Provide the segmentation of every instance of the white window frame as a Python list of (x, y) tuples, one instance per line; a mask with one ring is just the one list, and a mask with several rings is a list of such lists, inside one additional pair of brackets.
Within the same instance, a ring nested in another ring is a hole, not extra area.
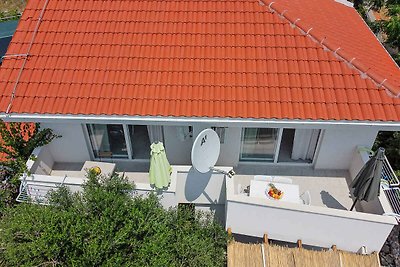
[[(311, 162), (278, 162), (281, 145), (283, 133), (284, 129), (290, 129), (287, 127), (282, 127), (278, 128), (270, 127), (264, 127), (267, 128), (271, 128), (278, 129), (278, 134), (275, 147), (273, 160), (267, 159), (269, 160), (261, 160), (257, 158), (251, 159), (253, 158), (247, 158), (243, 159), (242, 156), (242, 136), (244, 133), (244, 129), (250, 127), (242, 127), (242, 130), (240, 140), (240, 146), (239, 163), (248, 163), (253, 164), (251, 163), (276, 164), (283, 165), (306, 166), (312, 166), (314, 165), (319, 153), (322, 141), (324, 134), (324, 129), (319, 129), (320, 131), (315, 151), (313, 158)], [(263, 128), (261, 127), (254, 127), (257, 128)], [(292, 128), (295, 129), (297, 128)]]
[[(106, 124), (100, 123), (86, 123), (88, 124), (83, 124), (83, 128), (85, 128), (85, 132), (88, 143), (89, 151), (91, 151), (91, 156), (92, 156), (94, 160), (127, 160), (131, 159), (129, 152), (128, 144), (127, 143), (125, 131), (124, 124), (116, 123), (118, 124), (110, 124), (104, 123)], [(92, 132), (94, 132), (93, 129), (93, 124), (112, 125), (122, 125), (123, 127), (125, 143), (127, 148), (127, 158), (125, 157), (117, 157), (119, 156), (113, 157), (109, 157), (111, 158), (106, 157), (102, 158), (98, 157), (96, 157), (94, 151), (93, 152), (93, 147), (90, 135), (88, 129), (88, 125), (91, 129), (92, 127)]]
[(100, 158), (95, 156), (92, 145), (89, 132), (87, 127), (90, 125), (95, 124), (104, 124), (106, 125), (111, 123), (85, 123), (87, 124), (82, 124), (82, 129), (83, 127), (84, 134), (86, 141), (87, 147), (89, 151), (90, 156), (92, 160), (114, 161), (118, 160), (119, 161), (129, 161), (144, 162), (148, 162), (151, 160), (149, 159), (139, 159), (133, 158), (132, 146), (128, 125), (142, 125), (147, 127), (149, 125), (141, 124), (136, 124), (118, 123), (118, 125), (122, 125), (123, 127), (125, 141), (127, 149), (128, 158), (120, 158), (116, 157), (108, 158)]
[(281, 139), (282, 137), (281, 128), (267, 127), (252, 127), (255, 128), (259, 129), (263, 128), (276, 129), (277, 131), (277, 137), (275, 141), (274, 152), (273, 151), (274, 154), (272, 158), (265, 159), (265, 160), (258, 158), (244, 158), (242, 157), (243, 145), (242, 139), (246, 128), (252, 128), (250, 127), (243, 127), (242, 130), (240, 138), (240, 150), (239, 161), (242, 162), (256, 162), (271, 163), (275, 163), (275, 160), (277, 160), (277, 150), (278, 146), (280, 149), (280, 142), (279, 144), (277, 143), (279, 138)]

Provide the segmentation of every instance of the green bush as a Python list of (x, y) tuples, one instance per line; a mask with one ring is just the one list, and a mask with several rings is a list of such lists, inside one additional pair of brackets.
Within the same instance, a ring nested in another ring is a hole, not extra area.
[(17, 196), (20, 183), (19, 178), (22, 174), (27, 171), (26, 162), (29, 158), (33, 150), (37, 147), (43, 146), (50, 143), (54, 139), (59, 137), (50, 129), (40, 129), (40, 124), (26, 123), (16, 123), (18, 122), (5, 123), (0, 120), (0, 154), (2, 154), (4, 159), (0, 164), (0, 216), (5, 207), (15, 204), (15, 199)]
[(194, 215), (187, 209), (174, 209), (166, 210), (162, 208), (157, 197), (153, 194), (143, 197), (130, 195), (134, 186), (116, 174), (111, 177), (99, 177), (89, 172), (87, 182), (82, 193), (71, 194), (68, 189), (62, 188), (51, 194), (52, 205), (46, 206), (27, 204), (18, 205), (7, 210), (0, 222), (0, 258), (4, 259), (5, 266), (44, 266), (48, 265), (73, 266), (225, 266), (227, 235), (222, 226), (213, 220), (209, 214), (199, 213)]
[(389, 161), (392, 167), (395, 171), (400, 171), (400, 131), (391, 131), (393, 132), (386, 131), (383, 131), (379, 132), (375, 141), (373, 148), (374, 151), (381, 147), (385, 148), (385, 154)]

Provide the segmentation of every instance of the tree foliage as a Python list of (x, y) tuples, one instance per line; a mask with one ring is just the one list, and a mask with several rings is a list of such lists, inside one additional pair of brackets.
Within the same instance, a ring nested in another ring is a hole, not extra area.
[(395, 61), (400, 65), (400, 0), (357, 0), (354, 2), (356, 7), (356, 3), (357, 1), (357, 9), (363, 17), (365, 10), (362, 8), (365, 7), (375, 10), (381, 10), (383, 7), (385, 11), (389, 18), (388, 20), (378, 20), (369, 24), (372, 30), (376, 33), (381, 32), (385, 34), (385, 43), (393, 48), (394, 48), (395, 54), (392, 55)]
[(18, 19), (26, 6), (27, 0), (3, 0), (1, 1), (0, 2), (0, 21), (13, 20)]
[(384, 23), (384, 30), (387, 36), (387, 38), (386, 42), (395, 47), (399, 49), (400, 47), (400, 5), (392, 5), (394, 6), (389, 6), (388, 11), (390, 18), (387, 22)]
[(0, 154), (4, 155), (5, 157), (4, 161), (0, 162), (0, 214), (4, 207), (13, 204), (18, 192), (19, 182), (19, 176), (26, 171), (26, 162), (29, 158), (33, 150), (37, 147), (43, 146), (49, 143), (58, 136), (54, 134), (51, 129), (40, 129), (40, 124), (22, 123), (11, 122), (7, 124), (0, 120)]
[(383, 132), (379, 132), (377, 138), (373, 147), (373, 150), (377, 150), (380, 146), (381, 147), (385, 148), (385, 154), (389, 161), (392, 167), (395, 171), (399, 171), (400, 169), (400, 132), (393, 132), (381, 131)]
[(2, 139), (2, 145), (0, 148), (0, 153), (5, 153), (7, 156), (7, 158), (21, 158), (27, 160), (35, 148), (43, 146), (51, 142), (54, 138), (59, 137), (50, 129), (40, 129), (39, 123), (33, 124), (29, 123), (25, 123), (11, 122), (7, 124), (0, 120), (0, 135)]
[(32, 204), (21, 204), (7, 210), (6, 214), (0, 222), (0, 248), (0, 256), (8, 266), (44, 266), (48, 265), (71, 266), (224, 266), (227, 235), (223, 228), (207, 214), (198, 213), (194, 215), (187, 209), (174, 209), (166, 210), (162, 208), (156, 195), (151, 194), (147, 197), (131, 196), (133, 186), (120, 176), (101, 177), (89, 172), (83, 192), (73, 194), (66, 188), (62, 188), (51, 195), (52, 206), (43, 206)]

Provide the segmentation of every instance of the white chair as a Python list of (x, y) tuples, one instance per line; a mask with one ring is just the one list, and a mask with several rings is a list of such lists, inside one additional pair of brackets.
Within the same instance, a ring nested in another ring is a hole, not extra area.
[(243, 192), (243, 186), (240, 184), (238, 184), (237, 187), (237, 194), (242, 194)]
[(237, 194), (239, 195), (248, 196), (248, 191), (246, 194), (245, 188), (242, 184), (238, 184), (237, 187)]
[(305, 191), (304, 193), (300, 195), (300, 199), (304, 205), (311, 205), (311, 196), (309, 191)]
[(273, 176), (259, 175), (255, 175), (253, 179), (257, 181), (263, 181), (270, 182), (274, 181), (274, 177)]
[(293, 180), (289, 178), (283, 177), (274, 177), (273, 182), (282, 183), (288, 184), (292, 184), (293, 182)]
[(291, 184), (293, 183), (292, 179), (284, 177), (274, 176), (259, 175), (255, 175), (254, 178), (254, 180), (261, 181), (271, 182), (282, 183)]

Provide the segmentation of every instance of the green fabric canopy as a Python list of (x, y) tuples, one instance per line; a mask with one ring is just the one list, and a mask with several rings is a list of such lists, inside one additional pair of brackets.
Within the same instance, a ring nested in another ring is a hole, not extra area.
[(171, 177), (172, 169), (167, 159), (164, 146), (162, 142), (154, 143), (150, 146), (151, 149), (150, 168), (149, 172), (150, 184), (154, 185), (156, 188), (160, 189), (168, 187)]

